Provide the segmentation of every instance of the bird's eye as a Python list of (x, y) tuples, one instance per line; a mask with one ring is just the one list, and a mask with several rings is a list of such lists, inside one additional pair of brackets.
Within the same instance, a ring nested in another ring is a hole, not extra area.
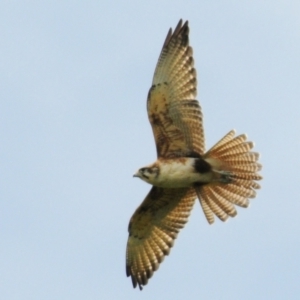
[(148, 170), (148, 168), (142, 168), (139, 170), (141, 174), (144, 178), (149, 179), (149, 177), (145, 174)]

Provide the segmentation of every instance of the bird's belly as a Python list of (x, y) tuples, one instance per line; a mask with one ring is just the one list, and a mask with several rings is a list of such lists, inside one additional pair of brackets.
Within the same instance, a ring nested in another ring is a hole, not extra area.
[(176, 161), (169, 163), (163, 164), (160, 169), (160, 173), (153, 185), (166, 188), (178, 188), (191, 187), (194, 183), (199, 182), (207, 182), (211, 181), (211, 176), (212, 176), (211, 172), (203, 173), (196, 172), (193, 163), (193, 159), (191, 161), (177, 162)]
[(160, 187), (169, 188), (178, 188), (189, 187), (193, 185), (193, 183), (198, 182), (200, 181), (198, 177), (199, 176), (181, 176), (180, 178), (176, 176), (168, 176), (164, 178), (160, 178), (160, 180), (154, 183), (156, 184), (153, 184)]

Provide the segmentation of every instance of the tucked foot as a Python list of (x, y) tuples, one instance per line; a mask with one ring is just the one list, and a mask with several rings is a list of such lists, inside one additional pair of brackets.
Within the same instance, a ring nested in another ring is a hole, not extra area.
[(221, 182), (226, 184), (231, 183), (234, 181), (234, 177), (232, 173), (228, 171), (218, 171), (214, 170), (214, 172), (218, 174), (217, 180), (216, 178), (215, 181)]

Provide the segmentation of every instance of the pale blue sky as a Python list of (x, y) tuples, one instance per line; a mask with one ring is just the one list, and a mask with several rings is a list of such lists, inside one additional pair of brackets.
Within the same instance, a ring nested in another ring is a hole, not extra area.
[[(297, 299), (300, 293), (300, 202), (299, 190), (300, 174), (299, 143), (300, 112), (300, 1), (292, 1), (178, 1), (16, 1), (1, 1), (0, 10), (0, 260), (0, 298), (12, 300), (96, 299)], [(256, 144), (255, 150), (262, 154), (263, 174), (262, 188), (247, 210), (239, 208), (237, 217), (224, 223), (218, 221), (212, 226), (208, 225), (197, 202), (189, 221), (179, 235), (174, 248), (142, 292), (132, 289), (131, 280), (125, 276), (125, 251), (129, 218), (151, 188), (145, 182), (131, 178), (136, 169), (155, 160), (156, 151), (146, 112), (146, 99), (159, 53), (168, 29), (175, 26), (180, 18), (190, 21), (190, 41), (193, 48), (198, 77), (198, 96), (204, 115), (207, 149), (234, 127), (238, 133), (246, 133)]]

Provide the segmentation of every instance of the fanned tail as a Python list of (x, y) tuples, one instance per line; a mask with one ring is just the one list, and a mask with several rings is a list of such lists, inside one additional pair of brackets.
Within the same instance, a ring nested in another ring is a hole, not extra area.
[(249, 198), (253, 198), (257, 195), (255, 190), (261, 187), (256, 181), (261, 180), (262, 176), (257, 173), (263, 167), (258, 162), (259, 154), (250, 150), (255, 146), (252, 142), (247, 141), (247, 136), (244, 134), (235, 137), (235, 131), (233, 130), (226, 135), (204, 155), (204, 159), (212, 165), (213, 170), (223, 178), (223, 183), (221, 180), (195, 187), (201, 205), (207, 220), (210, 224), (214, 222), (214, 215), (224, 222), (229, 216), (234, 217), (237, 213), (234, 204), (246, 208), (249, 204)]

